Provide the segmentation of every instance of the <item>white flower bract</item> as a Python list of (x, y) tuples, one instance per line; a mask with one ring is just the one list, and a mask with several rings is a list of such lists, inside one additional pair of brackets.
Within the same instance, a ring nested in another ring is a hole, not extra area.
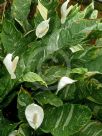
[(57, 91), (56, 94), (63, 88), (67, 85), (72, 84), (78, 80), (74, 80), (68, 77), (62, 77), (59, 82), (58, 85)]
[(28, 105), (25, 110), (25, 115), (28, 122), (31, 127), (36, 130), (41, 124), (43, 121), (44, 116), (44, 112), (42, 108), (43, 107), (41, 107), (38, 105), (33, 103), (29, 105)]
[(71, 5), (68, 9), (67, 6), (70, 0), (68, 0), (62, 4), (61, 9), (61, 24), (64, 24), (65, 21), (67, 16), (73, 7), (73, 5)]
[(46, 8), (41, 4), (40, 0), (38, 0), (38, 4), (37, 7), (41, 15), (44, 20), (47, 20), (48, 11), (47, 8)]
[(14, 73), (16, 69), (19, 58), (18, 56), (15, 57), (13, 61), (12, 62), (12, 57), (13, 55), (9, 53), (10, 54), (7, 54), (3, 61), (4, 64), (7, 70), (11, 76), (11, 79), (15, 79), (16, 77), (15, 73)]
[(48, 33), (49, 27), (49, 23), (50, 19), (43, 21), (37, 26), (36, 30), (36, 34), (37, 38), (42, 38), (45, 34), (46, 36), (47, 31)]

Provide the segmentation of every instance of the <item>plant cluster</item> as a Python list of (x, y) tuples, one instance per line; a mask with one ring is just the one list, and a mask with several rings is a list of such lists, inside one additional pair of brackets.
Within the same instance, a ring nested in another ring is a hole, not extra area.
[(81, 6), (77, 4), (75, 5), (71, 5), (69, 0), (64, 1), (54, 0), (13, 0), (7, 8), (6, 2), (2, 4), (3, 6), (2, 13), (0, 16), (1, 21), (0, 24), (0, 136), (45, 136), (49, 135), (54, 136), (102, 136), (102, 26), (101, 19), (97, 19), (98, 11), (94, 9), (94, 1), (83, 10), (81, 10)]

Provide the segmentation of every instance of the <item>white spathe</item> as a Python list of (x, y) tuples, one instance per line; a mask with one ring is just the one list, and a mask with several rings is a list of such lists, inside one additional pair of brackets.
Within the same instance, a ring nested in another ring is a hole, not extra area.
[(41, 124), (43, 122), (44, 116), (44, 112), (42, 108), (43, 107), (41, 107), (38, 105), (33, 103), (29, 105), (28, 105), (25, 110), (25, 115), (28, 122), (31, 127), (36, 130)]
[(47, 20), (48, 12), (47, 8), (46, 8), (41, 4), (40, 0), (38, 0), (38, 4), (37, 7), (41, 15), (44, 20)]
[(46, 36), (47, 31), (48, 33), (49, 27), (49, 23), (50, 19), (43, 21), (37, 26), (36, 30), (36, 34), (37, 38), (42, 38), (45, 34)]
[(9, 54), (11, 53), (7, 54), (3, 61), (4, 64), (7, 70), (11, 76), (11, 79), (15, 79), (16, 77), (15, 73), (14, 73), (16, 69), (19, 58), (18, 56), (15, 57), (13, 61), (12, 62), (12, 58), (13, 54)]
[(59, 82), (58, 85), (57, 91), (56, 94), (63, 88), (67, 85), (75, 83), (77, 80), (74, 80), (68, 77), (62, 77)]
[(61, 24), (64, 24), (65, 21), (67, 16), (73, 7), (73, 5), (71, 5), (68, 9), (67, 7), (70, 0), (68, 0), (62, 4), (61, 9)]

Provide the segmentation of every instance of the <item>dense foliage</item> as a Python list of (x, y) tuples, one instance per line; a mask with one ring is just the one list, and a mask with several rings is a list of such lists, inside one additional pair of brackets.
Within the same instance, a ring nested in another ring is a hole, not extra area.
[[(94, 3), (92, 3), (87, 7), (83, 10), (81, 10), (81, 7), (77, 4), (71, 7), (67, 16), (65, 22), (61, 23), (61, 13), (60, 11), (62, 3), (61, 1), (53, 0), (41, 0), (42, 5), (46, 8), (48, 13), (47, 17), (49, 25), (48, 31), (42, 37), (38, 36), (37, 38), (36, 30), (37, 26), (46, 18), (37, 8), (38, 2), (37, 0), (14, 0), (8, 7), (3, 4), (3, 11), (1, 16), (0, 29), (0, 98), (0, 136), (7, 136), (16, 129), (14, 136), (43, 136), (47, 135), (58, 136), (102, 136), (102, 26), (101, 19), (97, 19), (98, 11), (94, 9)], [(44, 119), (40, 127), (36, 130), (31, 128), (25, 116), (25, 110), (27, 106), (32, 103), (35, 103), (43, 108), (44, 112)], [(11, 53), (14, 59), (17, 55), (19, 58), (15, 71), (16, 79), (11, 79), (10, 71), (5, 66), (4, 60), (6, 56)], [(58, 83), (61, 77), (69, 77), (76, 81), (71, 84), (66, 85), (57, 92)]]

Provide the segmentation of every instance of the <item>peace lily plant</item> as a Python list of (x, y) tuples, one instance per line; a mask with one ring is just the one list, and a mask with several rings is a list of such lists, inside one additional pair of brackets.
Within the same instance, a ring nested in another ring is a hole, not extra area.
[(102, 20), (98, 18), (98, 11), (94, 7), (94, 1), (83, 10), (79, 4), (71, 5), (70, 0), (14, 0), (12, 1), (3, 3), (6, 7), (6, 8), (0, 4), (0, 9), (2, 6), (3, 13), (0, 17), (3, 20), (0, 24), (0, 136), (102, 136), (102, 62)]

